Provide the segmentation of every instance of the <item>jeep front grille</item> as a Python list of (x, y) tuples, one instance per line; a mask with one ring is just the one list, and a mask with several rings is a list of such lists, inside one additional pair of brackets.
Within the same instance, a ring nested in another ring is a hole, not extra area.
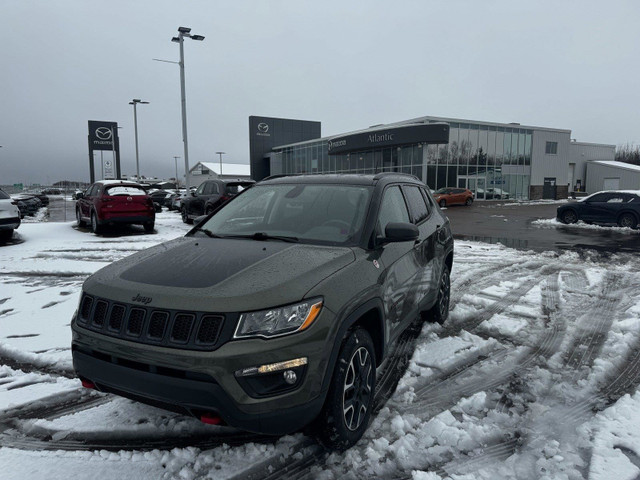
[(111, 336), (129, 341), (154, 345), (195, 350), (213, 350), (231, 338), (235, 322), (225, 322), (225, 315), (203, 312), (189, 312), (174, 310), (159, 310), (149, 307), (122, 304), (99, 298), (95, 298), (85, 294), (82, 298), (78, 320), (79, 326)]

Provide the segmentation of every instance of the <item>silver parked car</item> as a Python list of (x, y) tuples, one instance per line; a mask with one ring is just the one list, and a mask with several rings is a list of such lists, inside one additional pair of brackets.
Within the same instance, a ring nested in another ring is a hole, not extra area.
[(13, 200), (7, 193), (0, 189), (0, 241), (6, 241), (12, 238), (14, 229), (18, 228), (21, 222), (21, 215), (17, 205), (17, 201)]

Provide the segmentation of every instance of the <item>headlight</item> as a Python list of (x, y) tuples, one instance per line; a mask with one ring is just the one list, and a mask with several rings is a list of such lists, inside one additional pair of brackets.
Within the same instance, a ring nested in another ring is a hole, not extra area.
[(234, 338), (240, 338), (256, 336), (269, 337), (273, 337), (305, 330), (314, 322), (320, 312), (322, 305), (322, 299), (314, 299), (291, 305), (267, 310), (245, 313), (241, 314)]

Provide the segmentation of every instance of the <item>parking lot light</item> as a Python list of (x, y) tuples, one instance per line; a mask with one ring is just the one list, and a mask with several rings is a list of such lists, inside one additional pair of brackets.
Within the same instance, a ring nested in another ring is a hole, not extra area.
[(149, 102), (138, 99), (134, 99), (128, 104), (133, 105), (134, 115), (134, 132), (135, 140), (136, 162), (136, 170), (137, 178), (140, 179), (139, 160), (138, 136), (137, 123), (137, 112), (136, 108), (137, 104), (149, 104)]

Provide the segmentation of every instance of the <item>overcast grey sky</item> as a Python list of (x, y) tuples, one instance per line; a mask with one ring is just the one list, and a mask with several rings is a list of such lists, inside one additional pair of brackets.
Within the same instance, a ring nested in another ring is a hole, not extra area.
[(572, 129), (577, 140), (617, 144), (640, 141), (640, 27), (640, 1), (625, 1), (337, 1), (180, 1), (0, 0), (0, 146), (0, 184), (23, 182), (47, 183), (63, 179), (88, 180), (87, 120), (102, 120), (119, 122), (123, 173), (135, 173), (132, 97), (152, 102), (138, 107), (141, 174), (173, 177), (175, 155), (183, 156), (180, 114), (179, 66), (151, 61), (156, 58), (178, 61), (178, 45), (169, 41), (183, 25), (206, 37), (205, 42), (185, 41), (185, 52), (190, 162), (217, 160), (216, 151), (226, 151), (225, 162), (248, 163), (248, 116), (260, 115), (321, 121), (324, 136), (425, 115), (454, 117)]

